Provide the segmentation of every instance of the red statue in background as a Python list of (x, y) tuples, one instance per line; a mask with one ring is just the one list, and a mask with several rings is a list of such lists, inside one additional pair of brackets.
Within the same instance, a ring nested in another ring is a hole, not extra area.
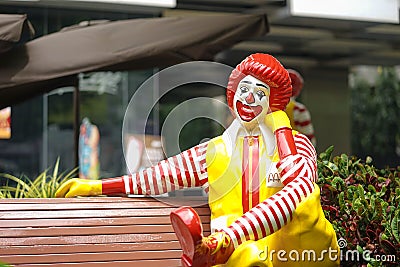
[(310, 113), (305, 105), (297, 101), (296, 100), (300, 94), (304, 86), (304, 81), (302, 77), (298, 71), (291, 69), (287, 69), (292, 82), (292, 96), (287, 106), (285, 111), (288, 115), (293, 129), (298, 131), (308, 137), (314, 146), (316, 146), (316, 139)]

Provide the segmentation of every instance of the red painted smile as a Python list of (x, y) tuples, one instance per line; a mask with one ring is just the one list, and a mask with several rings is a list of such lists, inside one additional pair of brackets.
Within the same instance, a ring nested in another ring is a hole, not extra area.
[(239, 115), (242, 120), (248, 122), (252, 120), (261, 113), (263, 109), (262, 106), (258, 105), (256, 106), (250, 106), (243, 103), (241, 101), (237, 101), (236, 104), (236, 108)]

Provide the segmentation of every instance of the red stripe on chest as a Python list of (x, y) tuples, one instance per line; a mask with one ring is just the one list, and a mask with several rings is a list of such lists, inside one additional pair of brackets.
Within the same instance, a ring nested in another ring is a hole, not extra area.
[(252, 198), (252, 206), (250, 207), (253, 207), (259, 204), (259, 190), (260, 186), (259, 171), (259, 145), (259, 141), (258, 137), (253, 137), (252, 161), (252, 186), (251, 190)]
[(249, 182), (249, 146), (248, 137), (245, 137), (243, 141), (243, 145), (242, 166), (242, 203), (243, 213), (249, 211)]
[(249, 136), (244, 138), (243, 146), (242, 165), (242, 203), (243, 213), (247, 212), (253, 207), (259, 204), (259, 189), (260, 185), (259, 172), (259, 153), (260, 155), (259, 146), (259, 138), (257, 137)]

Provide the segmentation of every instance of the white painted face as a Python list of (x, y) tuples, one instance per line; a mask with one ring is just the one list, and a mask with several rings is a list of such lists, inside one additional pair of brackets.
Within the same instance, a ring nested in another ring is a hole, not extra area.
[(244, 126), (247, 130), (251, 130), (255, 128), (259, 122), (262, 122), (269, 109), (269, 97), (270, 87), (265, 83), (250, 75), (248, 75), (239, 82), (233, 101), (235, 114), (237, 118)]

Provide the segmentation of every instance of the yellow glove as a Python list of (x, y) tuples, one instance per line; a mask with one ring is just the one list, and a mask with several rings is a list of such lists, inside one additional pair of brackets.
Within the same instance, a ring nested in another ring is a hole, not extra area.
[(283, 128), (287, 128), (291, 129), (291, 126), (290, 121), (287, 115), (284, 111), (280, 110), (273, 112), (267, 114), (265, 118), (265, 122), (268, 127), (274, 132), (279, 129)]
[(100, 180), (91, 180), (75, 178), (70, 180), (69, 180), (60, 186), (55, 195), (58, 199), (59, 198), (63, 197), (70, 198), (77, 196), (92, 196), (101, 195), (102, 193), (102, 181)]
[(279, 110), (274, 112), (267, 114), (265, 120), (266, 125), (272, 130), (275, 136), (280, 160), (285, 159), (288, 155), (297, 155), (297, 149), (294, 140), (291, 126), (290, 121), (287, 115), (284, 111)]

